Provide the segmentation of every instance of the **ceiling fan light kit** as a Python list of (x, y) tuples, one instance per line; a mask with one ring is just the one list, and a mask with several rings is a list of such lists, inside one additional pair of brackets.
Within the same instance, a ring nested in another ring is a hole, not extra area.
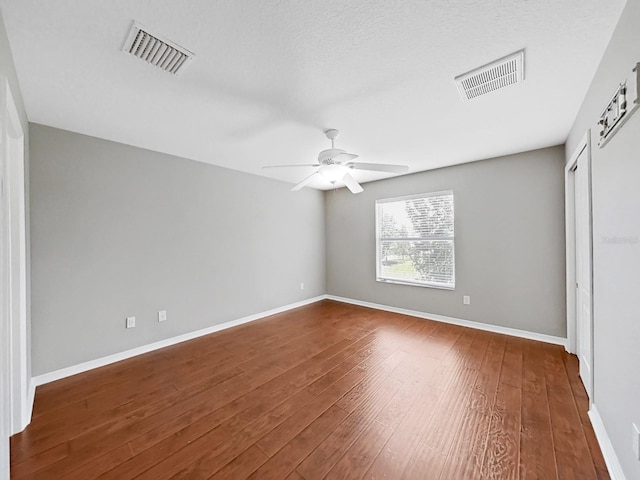
[(342, 149), (335, 148), (335, 140), (339, 135), (339, 131), (335, 129), (328, 129), (324, 133), (331, 142), (331, 148), (321, 151), (318, 156), (318, 162), (314, 164), (282, 165), (266, 166), (262, 168), (278, 168), (285, 167), (306, 166), (318, 168), (315, 172), (304, 179), (293, 187), (290, 191), (296, 191), (306, 186), (319, 177), (323, 178), (333, 186), (338, 187), (340, 183), (350, 190), (354, 194), (362, 192), (363, 188), (355, 179), (351, 174), (351, 170), (365, 170), (392, 173), (406, 173), (409, 167), (402, 165), (396, 165), (353, 162), (352, 160), (358, 158), (358, 155), (349, 153)]
[(326, 164), (328, 165), (323, 165), (318, 169), (318, 173), (319, 173), (328, 181), (333, 184), (343, 179), (344, 175), (348, 173), (348, 169), (345, 165), (337, 164)]

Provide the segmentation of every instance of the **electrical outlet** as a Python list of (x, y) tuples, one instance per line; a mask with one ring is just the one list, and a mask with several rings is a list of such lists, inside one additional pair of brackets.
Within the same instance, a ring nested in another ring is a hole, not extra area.
[(302, 281), (300, 284), (300, 290), (304, 290), (304, 284)]
[(640, 460), (640, 430), (639, 430), (637, 425), (636, 424), (632, 424), (633, 435), (632, 440), (632, 446), (636, 460)]
[(470, 305), (470, 296), (463, 296), (463, 304), (466, 305)]
[(135, 316), (131, 316), (133, 317), (127, 317), (126, 320), (126, 327), (127, 329), (136, 327), (135, 326), (135, 322), (136, 320)]
[(167, 314), (166, 310), (160, 310), (162, 311), (158, 311), (158, 322), (162, 322), (167, 320)]

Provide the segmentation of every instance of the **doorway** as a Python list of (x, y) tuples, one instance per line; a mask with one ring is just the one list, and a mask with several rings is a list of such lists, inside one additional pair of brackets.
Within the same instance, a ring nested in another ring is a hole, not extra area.
[(587, 132), (575, 151), (565, 169), (566, 203), (567, 259), (567, 327), (570, 352), (578, 355), (580, 376), (591, 402), (593, 402), (593, 319), (592, 239), (591, 190), (591, 160), (589, 136)]

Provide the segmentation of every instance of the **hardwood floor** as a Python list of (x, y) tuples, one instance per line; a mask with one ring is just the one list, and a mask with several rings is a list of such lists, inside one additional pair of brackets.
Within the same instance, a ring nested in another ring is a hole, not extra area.
[(324, 301), (38, 387), (31, 426), (11, 439), (11, 470), (13, 479), (292, 479), (422, 479), (594, 479), (609, 478), (587, 414), (587, 397), (578, 377), (577, 358), (565, 353), (562, 347), (328, 301)]

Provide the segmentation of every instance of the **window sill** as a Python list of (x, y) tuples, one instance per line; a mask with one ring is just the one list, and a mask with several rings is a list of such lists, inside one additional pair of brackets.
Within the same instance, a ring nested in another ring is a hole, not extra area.
[(393, 279), (377, 278), (376, 281), (382, 283), (396, 284), (420, 287), (431, 288), (437, 289), (455, 291), (455, 285), (445, 285), (422, 283), (405, 281)]

